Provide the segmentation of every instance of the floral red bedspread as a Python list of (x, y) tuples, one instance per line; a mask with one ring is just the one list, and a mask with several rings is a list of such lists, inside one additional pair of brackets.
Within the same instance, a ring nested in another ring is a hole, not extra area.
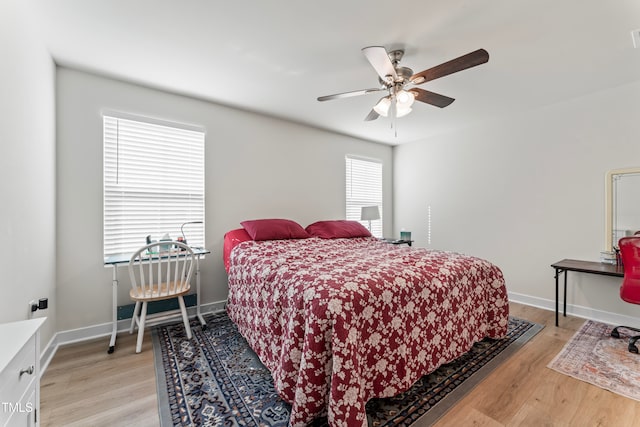
[(327, 415), (330, 425), (341, 426), (366, 425), (365, 403), (371, 398), (393, 396), (407, 389), (420, 377), (467, 352), (474, 342), (486, 337), (498, 338), (506, 335), (508, 319), (508, 300), (502, 273), (499, 268), (485, 260), (456, 253), (392, 245), (373, 238), (331, 239), (312, 239), (243, 242), (230, 254), (228, 314), (264, 364), (273, 374), (275, 387), (282, 398), (292, 404), (290, 425), (301, 426), (320, 416)]

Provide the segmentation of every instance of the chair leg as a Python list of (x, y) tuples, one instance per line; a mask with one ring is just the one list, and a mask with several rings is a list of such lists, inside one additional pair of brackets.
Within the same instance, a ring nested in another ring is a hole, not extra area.
[(187, 333), (187, 337), (188, 339), (192, 339), (192, 335), (189, 323), (189, 321), (185, 304), (182, 296), (179, 296), (178, 299), (180, 307), (182, 313), (183, 321)]
[(620, 338), (621, 336), (618, 330), (620, 328), (640, 333), (640, 329), (628, 326), (621, 325), (616, 327), (612, 330), (610, 335), (615, 338)]
[(610, 334), (612, 338), (613, 337), (616, 338), (620, 338), (620, 335), (618, 329), (621, 326), (618, 326), (613, 329)]
[(136, 322), (136, 318), (139, 314), (140, 305), (141, 303), (140, 301), (136, 301), (136, 302), (133, 313), (130, 328), (129, 333), (131, 334), (133, 333)]
[(140, 316), (140, 319), (138, 327), (138, 332), (136, 348), (136, 353), (140, 353), (144, 336), (144, 330), (147, 312), (147, 304), (146, 300), (142, 305)]

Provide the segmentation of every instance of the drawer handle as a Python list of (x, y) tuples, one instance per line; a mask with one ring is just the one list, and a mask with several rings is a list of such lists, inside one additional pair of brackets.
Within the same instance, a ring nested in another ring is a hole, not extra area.
[(19, 374), (19, 378), (21, 378), (23, 374), (33, 375), (35, 369), (34, 366), (35, 365), (32, 365), (25, 369), (21, 369)]

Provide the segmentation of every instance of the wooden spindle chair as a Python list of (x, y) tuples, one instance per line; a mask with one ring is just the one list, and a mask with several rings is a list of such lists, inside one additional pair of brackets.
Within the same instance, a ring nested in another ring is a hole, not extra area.
[(136, 353), (140, 353), (143, 341), (145, 324), (147, 320), (147, 308), (149, 302), (177, 298), (188, 339), (192, 338), (187, 312), (183, 297), (190, 291), (190, 283), (194, 268), (195, 257), (191, 248), (183, 243), (162, 241), (145, 245), (132, 255), (129, 264), (129, 272), (132, 288), (130, 292), (130, 298), (135, 302), (135, 306), (129, 333), (133, 333), (134, 327), (138, 326)]

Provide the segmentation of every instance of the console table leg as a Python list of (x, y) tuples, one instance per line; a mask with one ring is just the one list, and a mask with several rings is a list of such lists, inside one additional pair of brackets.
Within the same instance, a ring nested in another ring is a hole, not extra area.
[(559, 309), (558, 304), (559, 306), (559, 269), (556, 268), (555, 271), (555, 326), (558, 327), (559, 325), (559, 314), (558, 316)]
[(567, 272), (565, 269), (564, 274), (564, 301), (563, 312), (563, 316), (566, 317), (566, 312), (567, 294)]

